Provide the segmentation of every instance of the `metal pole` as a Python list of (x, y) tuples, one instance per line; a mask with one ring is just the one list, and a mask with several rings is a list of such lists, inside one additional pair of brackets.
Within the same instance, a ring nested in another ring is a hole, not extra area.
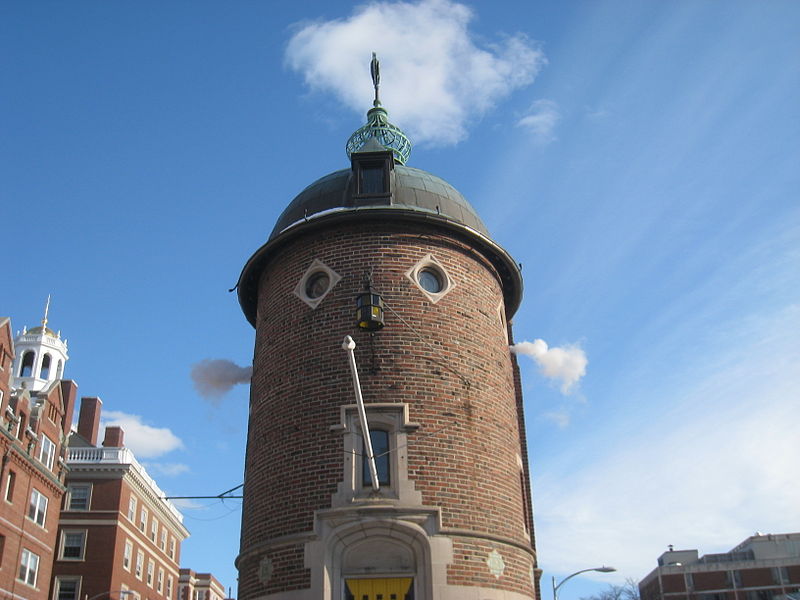
[(356, 344), (350, 335), (344, 337), (342, 347), (347, 353), (352, 374), (360, 423), (366, 449), (369, 468), (372, 488), (375, 492), (379, 491), (379, 484), (377, 470), (374, 457), (365, 409), (354, 355), (354, 351)]

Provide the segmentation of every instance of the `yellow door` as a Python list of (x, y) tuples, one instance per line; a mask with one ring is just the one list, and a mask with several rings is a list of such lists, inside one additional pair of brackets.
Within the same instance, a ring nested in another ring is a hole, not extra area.
[(361, 579), (347, 579), (346, 584), (349, 592), (354, 600), (406, 600), (408, 594), (410, 590), (413, 579), (409, 578), (383, 578)]

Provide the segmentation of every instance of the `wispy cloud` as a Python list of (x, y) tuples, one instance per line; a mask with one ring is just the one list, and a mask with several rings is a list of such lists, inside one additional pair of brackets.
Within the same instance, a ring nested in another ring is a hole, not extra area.
[(517, 125), (527, 130), (538, 143), (546, 143), (556, 139), (555, 132), (555, 128), (561, 116), (557, 105), (554, 101), (543, 99), (533, 102), (526, 115), (517, 121)]
[(119, 411), (104, 411), (100, 427), (111, 426), (120, 426), (124, 431), (124, 444), (134, 452), (138, 458), (156, 458), (176, 449), (183, 448), (183, 442), (168, 428), (158, 428), (143, 423), (141, 416), (126, 413)]
[[(796, 458), (800, 453), (800, 440), (795, 429), (798, 417), (797, 393), (800, 377), (795, 367), (800, 358), (793, 333), (800, 327), (800, 307), (789, 307), (764, 320), (754, 320), (728, 339), (728, 343), (697, 357), (700, 367), (686, 372), (689, 381), (679, 389), (669, 387), (669, 395), (647, 382), (640, 382), (632, 414), (604, 423), (602, 437), (584, 440), (582, 451), (548, 464), (536, 476), (537, 540), (541, 556), (547, 556), (549, 569), (566, 573), (601, 559), (619, 568), (619, 577), (641, 577), (655, 567), (655, 559), (670, 543), (707, 552), (726, 551), (755, 531), (774, 532), (796, 531), (800, 525), (800, 468)], [(660, 407), (655, 416), (648, 412), (652, 406)], [(616, 438), (617, 444), (608, 444), (608, 437)]]
[(170, 500), (176, 507), (182, 510), (207, 510), (208, 506), (200, 503), (195, 500), (184, 498), (176, 498), (171, 500)]
[(584, 351), (578, 345), (569, 345), (561, 347), (550, 347), (543, 339), (537, 339), (532, 342), (525, 341), (509, 346), (512, 352), (529, 356), (538, 364), (541, 374), (548, 378), (559, 380), (561, 384), (561, 393), (568, 394), (585, 374), (588, 360)]
[(382, 66), (381, 95), (393, 121), (404, 127), (415, 142), (436, 145), (450, 145), (466, 139), (469, 120), (479, 117), (514, 90), (530, 84), (546, 61), (541, 49), (522, 34), (508, 35), (495, 42), (480, 44), (468, 28), (474, 14), (468, 6), (447, 0), (422, 0), (418, 2), (373, 2), (359, 7), (347, 18), (315, 22), (301, 26), (291, 38), (286, 51), (286, 62), (294, 70), (300, 72), (311, 89), (333, 93), (345, 105), (363, 113), (373, 95), (367, 67), (372, 50), (377, 52)]
[(190, 467), (188, 465), (181, 463), (158, 463), (148, 462), (143, 464), (151, 475), (176, 476), (190, 471)]

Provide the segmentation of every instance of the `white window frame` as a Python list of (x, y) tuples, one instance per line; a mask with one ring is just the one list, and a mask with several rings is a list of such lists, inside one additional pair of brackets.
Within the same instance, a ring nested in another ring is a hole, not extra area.
[[(87, 530), (83, 529), (81, 530), (65, 529), (61, 531), (61, 537), (58, 556), (59, 556), (59, 560), (76, 562), (74, 561), (83, 561), (85, 558), (85, 553), (87, 538)], [(66, 557), (64, 554), (66, 546), (66, 541), (67, 535), (81, 535), (80, 554), (78, 557)]]
[(148, 515), (148, 510), (144, 507), (140, 507), (140, 517), (138, 527), (143, 534), (146, 530)]
[(149, 587), (153, 587), (153, 585), (155, 574), (155, 563), (153, 559), (149, 559), (147, 564), (146, 575), (146, 583)]
[(173, 577), (170, 575), (168, 575), (167, 578), (166, 596), (167, 600), (172, 600), (172, 598), (174, 583)]
[(136, 557), (135, 570), (134, 574), (138, 580), (142, 580), (144, 569), (144, 552), (138, 549)]
[(35, 588), (38, 575), (38, 571), (40, 562), (40, 556), (25, 548), (24, 547), (21, 553), (19, 569), (17, 579), (25, 584)]
[(137, 506), (138, 502), (136, 497), (132, 493), (129, 499), (129, 503), (127, 515), (128, 520), (134, 523), (136, 518), (137, 512)]
[(123, 560), (122, 565), (124, 570), (130, 572), (133, 555), (133, 544), (130, 540), (126, 540), (125, 542), (123, 554)]
[(161, 567), (158, 568), (156, 583), (156, 589), (159, 594), (163, 593), (164, 577), (164, 569)]
[(46, 435), (42, 434), (40, 442), (39, 460), (49, 469), (52, 470), (56, 452), (56, 444)]
[(166, 526), (165, 528), (162, 524), (159, 541), (159, 548), (164, 552), (166, 551), (167, 535)]
[[(90, 483), (75, 483), (73, 484), (69, 484), (66, 496), (66, 506), (65, 510), (72, 511), (89, 511), (91, 506), (92, 484)], [(73, 497), (75, 489), (86, 489), (86, 506), (83, 508), (76, 508), (72, 506)]]
[(6, 481), (6, 485), (4, 497), (6, 502), (13, 503), (13, 497), (16, 480), (16, 471), (9, 470), (7, 474)]
[(80, 600), (81, 595), (82, 577), (80, 576), (65, 575), (61, 576), (55, 576), (53, 600), (60, 600), (61, 584), (63, 582), (74, 582), (77, 584), (73, 600)]
[(32, 488), (31, 495), (27, 514), (27, 518), (43, 528), (45, 527), (48, 503), (49, 501), (47, 497), (35, 488)]
[(150, 538), (153, 543), (157, 543), (158, 527), (159, 523), (155, 516), (151, 516), (150, 533)]
[(170, 535), (169, 553), (168, 553), (170, 558), (174, 560), (175, 558), (176, 542), (174, 537)]

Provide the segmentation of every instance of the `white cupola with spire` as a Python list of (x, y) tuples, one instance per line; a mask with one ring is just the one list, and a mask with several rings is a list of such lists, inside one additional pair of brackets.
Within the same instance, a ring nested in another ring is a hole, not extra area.
[(55, 332), (47, 326), (50, 301), (50, 296), (48, 296), (41, 325), (28, 330), (24, 327), (22, 332), (17, 334), (14, 342), (15, 348), (15, 358), (13, 368), (12, 386), (18, 389), (23, 387), (32, 392), (37, 392), (44, 389), (54, 382), (63, 378), (64, 367), (68, 358), (67, 341), (61, 338), (61, 331)]

